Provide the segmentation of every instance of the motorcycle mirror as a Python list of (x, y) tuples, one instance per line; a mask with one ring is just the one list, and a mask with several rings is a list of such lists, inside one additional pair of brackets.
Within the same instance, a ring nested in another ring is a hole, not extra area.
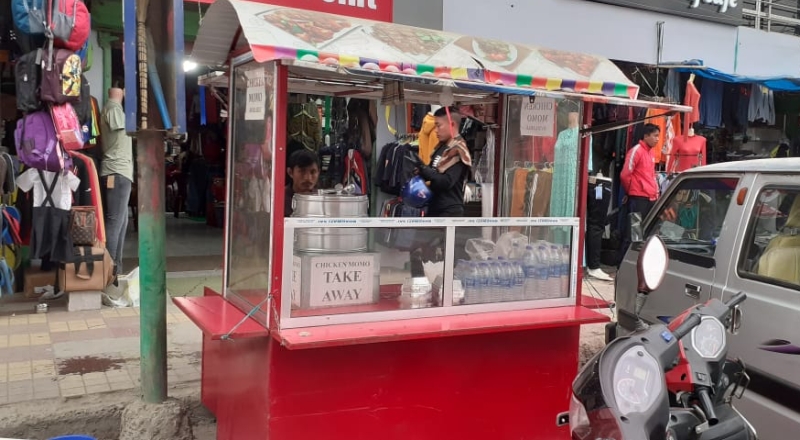
[(646, 294), (658, 289), (665, 277), (667, 271), (668, 261), (668, 252), (666, 246), (661, 238), (656, 235), (652, 235), (646, 242), (642, 248), (637, 264), (638, 286), (638, 292)]

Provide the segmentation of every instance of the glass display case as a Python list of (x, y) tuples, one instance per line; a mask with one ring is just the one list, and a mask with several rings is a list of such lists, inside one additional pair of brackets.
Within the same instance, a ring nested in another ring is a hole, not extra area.
[[(272, 185), (275, 179), (273, 166), (275, 77), (276, 63), (259, 63), (252, 61), (236, 67), (231, 83), (230, 149), (228, 153), (228, 173), (229, 178), (228, 199), (232, 208), (228, 210), (226, 222), (225, 261), (225, 297), (244, 310), (250, 310), (266, 301), (271, 284), (272, 238), (273, 229), (272, 204), (274, 196)], [(254, 317), (263, 323), (267, 318), (266, 307), (256, 310)]]
[[(370, 204), (396, 202), (373, 181), (359, 193), (330, 183), (325, 171), (336, 159), (318, 161), (323, 173), (313, 191), (295, 194), (288, 190), (286, 168), (291, 151), (310, 150), (316, 154), (333, 149), (341, 133), (324, 127), (350, 127), (353, 107), (369, 109), (369, 99), (348, 99), (345, 111), (327, 113), (316, 103), (335, 92), (323, 83), (314, 85), (314, 94), (301, 94), (291, 88), (303, 79), (289, 68), (282, 87), (276, 64), (247, 62), (235, 66), (231, 82), (232, 102), (229, 198), (232, 202), (226, 225), (225, 298), (266, 326), (273, 314), (280, 329), (453, 315), (573, 306), (577, 303), (579, 219), (576, 208), (580, 150), (579, 126), (583, 103), (571, 99), (475, 93), (484, 103), (497, 104), (504, 99), (504, 132), (495, 124), (490, 129), (501, 144), (479, 148), (477, 161), (499, 163), (499, 173), (480, 168), (499, 192), (476, 203), (492, 203), (474, 211), (477, 217), (445, 218), (373, 216), (385, 215), (386, 209), (369, 209)], [(365, 176), (375, 174), (381, 154), (380, 146), (398, 142), (396, 136), (375, 139), (376, 151), (364, 155)], [(326, 75), (328, 82), (341, 88), (346, 76)], [(304, 143), (292, 142), (293, 132), (302, 129)], [(279, 124), (287, 124), (285, 135), (277, 138)], [(426, 96), (408, 87), (407, 96)], [(276, 109), (286, 107), (289, 120)], [(303, 125), (291, 119), (302, 114)], [(458, 97), (468, 101), (469, 91)], [(317, 124), (307, 123), (318, 117)]]
[[(281, 303), (280, 328), (310, 327), (320, 325), (377, 321), (486, 312), (575, 305), (577, 242), (579, 220), (571, 218), (543, 218), (353, 219), (339, 218), (321, 219), (287, 218), (284, 225), (286, 237), (295, 237), (285, 243), (282, 279), (291, 281), (282, 285), (282, 296), (293, 300)], [(330, 248), (326, 250), (306, 249), (307, 236), (320, 233), (330, 236), (351, 237), (363, 234), (370, 245), (359, 249)], [(542, 240), (529, 241), (518, 229), (549, 235), (558, 230), (569, 231), (568, 244), (558, 245)], [(413, 277), (410, 268), (420, 253), (431, 255), (431, 259), (423, 258), (425, 277)]]

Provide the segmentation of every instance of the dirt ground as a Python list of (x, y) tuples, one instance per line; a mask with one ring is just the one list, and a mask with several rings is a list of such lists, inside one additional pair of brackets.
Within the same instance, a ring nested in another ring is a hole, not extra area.
[[(89, 435), (101, 440), (118, 440), (120, 437), (122, 412), (129, 404), (140, 401), (138, 393), (132, 390), (88, 395), (75, 398), (45, 400), (0, 406), (0, 438), (19, 439), (44, 439), (66, 435)], [(171, 387), (169, 395), (180, 401), (187, 410), (195, 440), (214, 440), (216, 427), (213, 415), (199, 403), (200, 388), (198, 382)]]

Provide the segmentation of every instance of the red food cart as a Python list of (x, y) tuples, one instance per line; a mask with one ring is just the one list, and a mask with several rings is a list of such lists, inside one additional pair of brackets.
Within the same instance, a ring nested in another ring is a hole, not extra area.
[[(577, 370), (580, 325), (605, 322), (607, 317), (581, 304), (582, 217), (588, 177), (586, 169), (593, 103), (651, 107), (683, 112), (686, 108), (636, 100), (638, 89), (607, 59), (422, 29), (235, 0), (217, 0), (206, 13), (191, 56), (198, 64), (226, 69), (229, 77), (229, 125), (223, 292), (173, 300), (203, 331), (202, 401), (217, 417), (219, 439), (476, 439), (569, 438), (568, 427), (557, 425), (557, 415), (568, 408), (571, 382)], [(476, 168), (482, 172), (481, 217), (447, 218), (407, 218), (378, 215), (388, 196), (372, 187), (368, 211), (361, 196), (325, 193), (294, 201), (296, 210), (310, 215), (285, 218), (286, 153), (289, 97), (321, 95), (383, 101), (392, 107), (379, 114), (376, 150), (369, 158), (373, 175), (379, 166), (377, 146), (401, 139), (385, 126), (405, 127), (405, 103), (496, 105), (497, 122), (486, 126), (497, 145), (484, 147)], [(409, 276), (409, 246), (402, 238), (421, 245), (440, 243), (443, 260), (433, 265), (429, 283)], [(482, 284), (489, 270), (512, 270), (510, 278), (535, 257), (551, 263), (540, 277), (509, 285)], [(504, 261), (481, 259), (509, 252), (502, 237), (521, 240), (525, 250)], [(550, 143), (555, 159), (538, 160), (541, 143)]]

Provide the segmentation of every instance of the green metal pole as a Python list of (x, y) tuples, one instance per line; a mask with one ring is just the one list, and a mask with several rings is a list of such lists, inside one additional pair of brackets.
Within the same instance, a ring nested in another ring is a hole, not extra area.
[(98, 36), (98, 42), (102, 50), (103, 58), (103, 93), (101, 102), (105, 102), (106, 97), (105, 94), (112, 86), (112, 50), (111, 43), (117, 40), (117, 37), (104, 33), (100, 33)]
[(160, 403), (165, 401), (167, 397), (166, 307), (167, 303), (165, 241), (166, 230), (164, 208), (165, 169), (164, 158), (164, 131), (150, 129), (138, 131), (137, 138), (139, 245), (141, 355), (141, 383), (144, 401), (148, 403)]

